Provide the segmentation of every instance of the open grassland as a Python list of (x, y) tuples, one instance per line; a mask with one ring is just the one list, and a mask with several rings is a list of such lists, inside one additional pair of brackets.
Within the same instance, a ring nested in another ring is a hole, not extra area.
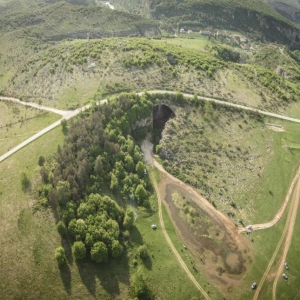
[[(255, 291), (251, 290), (251, 286), (253, 282), (259, 283), (268, 265), (271, 258), (280, 239), (282, 232), (284, 228), (288, 212), (290, 208), (290, 203), (287, 208), (280, 221), (274, 226), (268, 229), (256, 231), (249, 234), (247, 236), (252, 245), (253, 252), (254, 254), (253, 261), (244, 278), (240, 286), (241, 295), (240, 299), (253, 299)], [(261, 299), (271, 299), (271, 297), (265, 289), (272, 291), (272, 286), (268, 277), (267, 278), (264, 285), (261, 291)], [(270, 273), (277, 271), (273, 266)], [(275, 260), (275, 267), (279, 260)]]
[[(249, 224), (271, 220), (279, 208), (284, 199), (292, 179), (300, 162), (299, 139), (299, 125), (275, 120), (261, 119), (257, 116), (234, 110), (204, 104), (204, 106), (192, 107), (188, 106), (181, 108), (177, 106), (175, 111), (176, 117), (168, 122), (163, 134), (163, 138), (160, 143), (163, 148), (162, 155), (168, 158), (164, 164), (169, 172), (195, 187), (214, 205), (234, 220), (237, 225), (242, 226)], [(276, 124), (282, 126), (285, 131), (276, 131), (266, 126), (263, 122)]]
[(199, 33), (193, 33), (195, 34), (182, 35), (181, 34), (179, 38), (173, 38), (161, 39), (162, 42), (166, 42), (172, 45), (180, 46), (197, 50), (202, 52), (209, 53), (209, 51), (205, 50), (205, 47), (211, 43), (208, 37), (200, 35)]
[(0, 155), (3, 154), (12, 148), (31, 136), (35, 133), (51, 124), (60, 119), (58, 115), (40, 110), (27, 106), (20, 105), (12, 102), (4, 101), (0, 101)]
[[(283, 299), (287, 298), (294, 299), (298, 299), (300, 296), (300, 288), (299, 290), (300, 282), (300, 271), (299, 273), (300, 267), (299, 259), (300, 251), (299, 246), (300, 240), (299, 242), (300, 232), (300, 214), (298, 210), (298, 213), (292, 240), (288, 254), (286, 260), (289, 266), (289, 270), (282, 269), (282, 273), (285, 273), (289, 276), (287, 281), (282, 278), (279, 279), (277, 287), (277, 299)], [(271, 296), (271, 294), (270, 287), (269, 292)]]
[[(83, 299), (122, 299), (127, 296), (131, 275), (136, 272), (141, 273), (154, 294), (166, 299), (171, 295), (173, 299), (201, 299), (197, 290), (189, 280), (170, 251), (160, 229), (152, 231), (150, 225), (154, 223), (158, 224), (158, 217), (157, 213), (148, 218), (143, 218), (138, 215), (136, 226), (130, 232), (130, 250), (119, 260), (104, 264), (98, 265), (88, 259), (82, 263), (75, 262), (71, 254), (69, 241), (60, 237), (56, 229), (54, 216), (49, 209), (34, 210), (35, 198), (33, 192), (38, 176), (39, 168), (37, 164), (39, 156), (51, 156), (55, 151), (57, 146), (62, 143), (63, 137), (61, 128), (57, 128), (24, 148), (0, 164), (1, 171), (0, 184), (0, 211), (2, 234), (0, 238), (1, 247), (0, 274), (0, 298), (5, 300), (19, 298), (35, 299), (39, 298), (52, 299), (78, 298)], [(62, 243), (65, 248), (68, 259), (67, 266), (59, 268), (54, 257), (54, 249)], [(19, 172), (24, 170), (28, 175), (31, 182), (31, 191), (26, 192), (22, 191)], [(139, 257), (137, 249), (143, 243), (147, 246), (149, 257), (143, 260)], [(172, 230), (172, 225), (168, 229)]]

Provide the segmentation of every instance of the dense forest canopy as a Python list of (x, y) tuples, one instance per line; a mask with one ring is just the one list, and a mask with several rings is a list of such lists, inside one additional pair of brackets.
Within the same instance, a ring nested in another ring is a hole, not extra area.
[[(81, 259), (86, 255), (83, 247), (90, 251), (91, 257), (96, 262), (106, 261), (110, 257), (118, 257), (124, 252), (120, 233), (132, 226), (134, 221), (133, 211), (126, 208), (128, 204), (138, 205), (149, 209), (149, 197), (153, 191), (149, 178), (146, 173), (140, 149), (132, 137), (134, 125), (137, 121), (151, 116), (153, 105), (147, 95), (139, 96), (135, 94), (122, 95), (102, 106), (94, 106), (91, 110), (82, 112), (77, 121), (71, 121), (63, 147), (59, 146), (54, 160), (48, 161), (41, 167), (41, 173), (44, 184), (39, 187), (39, 199), (46, 199), (56, 212), (61, 220), (58, 226), (65, 227), (75, 242), (73, 246), (73, 252), (76, 258)], [(134, 135), (140, 135), (138, 127)], [(58, 228), (59, 232), (64, 232), (64, 230)], [(39, 161), (43, 164), (43, 160)]]

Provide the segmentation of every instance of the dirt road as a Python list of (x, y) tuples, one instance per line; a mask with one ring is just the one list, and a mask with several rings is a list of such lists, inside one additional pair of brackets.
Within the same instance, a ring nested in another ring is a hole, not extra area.
[(220, 211), (216, 210), (214, 206), (207, 200), (202, 196), (195, 191), (192, 187), (186, 184), (166, 171), (157, 161), (153, 159), (152, 152), (152, 144), (148, 141), (144, 141), (141, 148), (144, 154), (144, 159), (148, 164), (152, 165), (169, 178), (176, 184), (183, 187), (188, 191), (193, 194), (198, 205), (210, 215), (211, 217), (219, 219), (227, 229), (229, 232), (233, 233), (237, 242), (241, 242), (241, 238), (238, 234), (238, 230), (232, 222), (224, 215)]
[[(63, 115), (62, 116), (62, 118), (49, 126), (43, 129), (31, 137), (21, 143), (1, 156), (0, 157), (0, 162), (1, 162), (16, 152), (41, 136), (55, 128), (61, 124), (61, 120), (64, 119), (68, 120), (79, 114), (80, 112), (90, 108), (90, 104), (86, 105), (80, 109), (79, 109), (72, 111), (62, 111), (43, 106), (41, 106), (35, 103), (30, 103), (33, 105), (30, 105), (30, 106), (44, 110), (49, 111)], [(10, 98), (6, 97), (7, 98), (0, 97), (0, 99), (3, 99), (19, 103), (23, 105), (29, 105), (28, 102), (24, 102), (14, 98)], [(107, 103), (107, 99), (102, 99), (104, 100), (99, 101), (95, 104), (100, 105)]]
[[(264, 273), (255, 293), (253, 300), (259, 299), (261, 289), (270, 271), (271, 267), (272, 267), (281, 247), (284, 242), (284, 246), (281, 258), (280, 259), (280, 263), (276, 275), (273, 287), (273, 299), (277, 298), (276, 297), (276, 291), (277, 283), (279, 278), (282, 273), (283, 267), (293, 234), (294, 226), (296, 219), (299, 201), (300, 187), (300, 179), (298, 178), (296, 189), (296, 192), (292, 198), (292, 202), (287, 218), (284, 229), (283, 229), (281, 237), (277, 245), (270, 261)], [(291, 194), (293, 190), (289, 190), (289, 194)], [(294, 187), (295, 183), (291, 185)]]
[[(0, 96), (0, 99), (4, 100), (11, 101), (24, 105), (28, 105), (36, 108), (48, 111), (59, 114), (65, 119), (69, 119), (77, 115), (81, 111), (90, 108), (89, 104), (79, 109), (72, 111), (66, 111), (60, 110), (53, 108), (40, 105), (36, 103), (28, 102), (21, 101), (20, 99), (9, 97)], [(264, 111), (238, 104), (212, 98), (200, 96), (198, 96), (198, 99), (214, 102), (220, 104), (238, 108), (250, 111), (258, 112), (258, 113), (276, 118), (293, 122), (300, 124), (300, 119), (292, 118), (285, 116)], [(61, 123), (56, 122), (22, 143), (16, 147), (12, 149), (0, 157), (0, 162), (30, 143), (31, 142), (47, 132), (51, 130)], [(162, 90), (153, 90), (151, 91), (147, 91), (147, 93), (152, 94), (158, 93), (159, 94), (176, 94), (177, 92)], [(103, 99), (95, 104), (100, 105), (104, 103), (107, 103), (107, 99)], [(188, 98), (194, 97), (194, 95), (185, 93), (183, 95)], [(139, 92), (136, 94), (140, 95), (144, 94), (144, 92)]]
[[(271, 227), (275, 225), (281, 218), (291, 197), (291, 195), (295, 186), (295, 185), (299, 179), (300, 175), (300, 168), (299, 168), (291, 184), (287, 194), (283, 203), (279, 210), (273, 219), (267, 223), (257, 224), (252, 225), (252, 231), (253, 231), (270, 228)], [(240, 233), (250, 231), (246, 228), (240, 228), (239, 231)]]
[(17, 103), (22, 105), (29, 106), (39, 109), (52, 112), (63, 116), (64, 117), (70, 114), (71, 111), (66, 111), (57, 109), (50, 107), (43, 106), (33, 102), (28, 102), (22, 101), (19, 99), (11, 97), (8, 97), (0, 96), (0, 100), (3, 100)]
[[(283, 120), (291, 121), (292, 122), (299, 123), (300, 125), (300, 119), (290, 117), (278, 114), (265, 111), (256, 108), (250, 107), (243, 105), (226, 101), (208, 97), (201, 96), (197, 96), (198, 98), (199, 99), (216, 103), (227, 106), (234, 107), (245, 110), (259, 113), (260, 114), (272, 117)], [(154, 90), (152, 91), (147, 91), (147, 93), (152, 94), (177, 94), (177, 92), (162, 90)], [(182, 93), (184, 97), (191, 98), (195, 97), (193, 96), (195, 95), (184, 93)], [(143, 92), (140, 92), (139, 95), (143, 94)]]
[(292, 212), (291, 217), (289, 221), (289, 225), (287, 230), (286, 237), (284, 244), (284, 246), (280, 260), (280, 262), (278, 268), (273, 285), (272, 294), (272, 300), (276, 300), (276, 295), (277, 285), (278, 281), (282, 274), (284, 269), (284, 265), (291, 242), (294, 228), (298, 211), (300, 192), (300, 179), (299, 179), (297, 184), (295, 193), (294, 198), (294, 202), (292, 208)]
[[(158, 200), (158, 206), (160, 225), (165, 238), (170, 247), (177, 259), (181, 266), (184, 270), (190, 279), (194, 284), (198, 290), (199, 290), (206, 300), (210, 300), (210, 298), (203, 288), (202, 288), (193, 275), (190, 271), (178, 252), (170, 238), (165, 228), (162, 212), (162, 201), (158, 187), (155, 177), (152, 172), (150, 172), (151, 180), (154, 186)], [(152, 154), (152, 150), (153, 146), (149, 141), (144, 141), (141, 148), (144, 154), (144, 160), (147, 164), (152, 166), (156, 166), (155, 161), (153, 158)]]

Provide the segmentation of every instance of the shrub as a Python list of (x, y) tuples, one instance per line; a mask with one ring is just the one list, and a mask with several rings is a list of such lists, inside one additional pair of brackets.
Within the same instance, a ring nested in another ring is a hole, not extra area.
[(58, 233), (62, 236), (65, 236), (67, 232), (66, 228), (63, 222), (61, 221), (60, 220), (57, 224), (57, 229)]
[(83, 242), (81, 241), (77, 241), (73, 244), (72, 249), (72, 251), (76, 259), (81, 260), (85, 258), (86, 256), (86, 248)]
[(65, 251), (63, 247), (60, 246), (55, 249), (55, 258), (60, 266), (61, 265), (62, 265), (66, 263), (66, 258)]
[(91, 257), (95, 262), (99, 263), (103, 261), (107, 261), (108, 255), (108, 251), (106, 245), (102, 242), (98, 242), (94, 244), (91, 250)]
[(143, 245), (139, 247), (138, 250), (139, 256), (142, 258), (147, 258), (148, 254), (147, 248), (146, 245)]

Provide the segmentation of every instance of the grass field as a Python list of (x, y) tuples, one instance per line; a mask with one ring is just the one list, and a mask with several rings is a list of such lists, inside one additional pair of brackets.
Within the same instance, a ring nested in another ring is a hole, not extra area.
[[(142, 273), (152, 291), (164, 299), (171, 295), (173, 299), (201, 299), (196, 289), (186, 276), (169, 249), (161, 231), (153, 231), (150, 226), (153, 222), (158, 224), (158, 217), (157, 213), (148, 218), (137, 218), (137, 228), (130, 231), (130, 242), (132, 246), (126, 255), (120, 260), (113, 261), (99, 266), (88, 260), (82, 263), (76, 263), (70, 254), (70, 246), (67, 240), (62, 241), (56, 230), (54, 217), (50, 210), (40, 210), (36, 211), (32, 209), (35, 202), (32, 192), (35, 185), (39, 168), (37, 164), (39, 155), (50, 156), (55, 152), (57, 145), (62, 143), (63, 137), (61, 128), (57, 128), (29, 145), (1, 163), (0, 192), (0, 225), (3, 233), (0, 238), (1, 247), (0, 274), (0, 298), (5, 300), (18, 298), (35, 299), (39, 298), (48, 299), (63, 299), (68, 298), (83, 299), (120, 299), (126, 297), (131, 275), (138, 270)], [(68, 257), (68, 266), (59, 269), (54, 258), (54, 249), (62, 243), (66, 249)], [(21, 190), (20, 170), (27, 170), (32, 186), (32, 191), (25, 193)], [(137, 256), (137, 247), (143, 243), (147, 244), (149, 258), (143, 261)]]
[(42, 129), (53, 123), (61, 118), (59, 115), (29, 107), (6, 101), (0, 101), (0, 155), (3, 154), (12, 148)]
[[(242, 294), (240, 299), (252, 299), (254, 294), (254, 293), (251, 289), (252, 282), (256, 282), (258, 284), (262, 277), (272, 256), (281, 236), (282, 231), (284, 227), (290, 205), (288, 205), (287, 210), (283, 215), (281, 220), (277, 224), (271, 228), (264, 230), (260, 230), (252, 233), (247, 236), (251, 242), (254, 255), (254, 259), (251, 267), (244, 278), (241, 287)], [(273, 289), (268, 277), (261, 291), (262, 295), (260, 299), (271, 299), (271, 294), (269, 294), (267, 290)], [(275, 271), (274, 265), (270, 272)], [(277, 260), (275, 260), (276, 265)]]
[(181, 35), (177, 38), (173, 38), (161, 39), (161, 42), (166, 42), (172, 45), (181, 46), (196, 50), (198, 50), (207, 54), (210, 52), (206, 50), (205, 51), (205, 46), (210, 45), (211, 43), (208, 38), (208, 37), (200, 35), (199, 33), (194, 33), (190, 34)]
[(289, 266), (289, 270), (283, 269), (281, 273), (285, 273), (289, 276), (287, 281), (282, 278), (279, 279), (277, 287), (277, 299), (283, 299), (287, 298), (292, 299), (298, 299), (300, 296), (300, 288), (299, 290), (300, 282), (300, 267), (299, 258), (300, 252), (299, 247), (300, 237), (299, 239), (300, 233), (300, 213), (298, 212), (297, 218), (294, 231), (293, 236), (292, 242), (288, 253), (286, 261), (288, 262)]

